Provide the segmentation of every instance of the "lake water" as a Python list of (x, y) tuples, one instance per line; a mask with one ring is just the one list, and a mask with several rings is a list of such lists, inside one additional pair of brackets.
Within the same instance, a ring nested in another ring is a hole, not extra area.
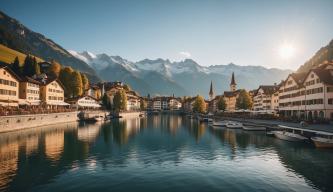
[(46, 128), (38, 128), (15, 132), (0, 134), (0, 191), (138, 191), (254, 191), (333, 191), (333, 150), (318, 150), (310, 144), (299, 144), (287, 142), (266, 136), (264, 132), (248, 132), (240, 130), (215, 130), (205, 124), (201, 124), (185, 117), (174, 115), (158, 115), (139, 119), (114, 120), (105, 124), (81, 124), (75, 123), (51, 126)]

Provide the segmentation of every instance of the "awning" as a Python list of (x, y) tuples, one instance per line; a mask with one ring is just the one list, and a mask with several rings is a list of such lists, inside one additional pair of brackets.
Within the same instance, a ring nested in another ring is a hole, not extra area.
[(64, 106), (68, 106), (71, 105), (67, 103), (62, 101), (47, 101), (46, 104), (49, 105), (53, 105)]
[(9, 103), (5, 102), (0, 102), (0, 106), (6, 107), (10, 106), (11, 107), (17, 107), (18, 105), (18, 103), (14, 103), (10, 102)]
[(102, 106), (98, 104), (92, 104), (88, 103), (90, 104), (78, 104), (79, 107), (94, 107), (98, 108)]
[(28, 101), (24, 99), (19, 99), (19, 105), (40, 105), (41, 101), (40, 100)]

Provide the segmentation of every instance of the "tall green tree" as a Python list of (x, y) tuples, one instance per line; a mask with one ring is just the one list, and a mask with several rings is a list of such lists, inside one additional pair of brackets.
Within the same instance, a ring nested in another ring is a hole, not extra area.
[(242, 91), (241, 89), (238, 97), (236, 101), (236, 108), (238, 109), (242, 109), (246, 110), (247, 109), (251, 109), (252, 105), (252, 101), (250, 96), (246, 90), (242, 89)]
[(80, 96), (83, 94), (83, 89), (82, 80), (80, 72), (76, 71), (75, 70), (72, 74), (72, 80), (71, 84), (73, 92), (72, 94), (74, 94), (71, 96), (75, 97)]
[(24, 61), (23, 68), (23, 75), (28, 76), (30, 77), (34, 75), (34, 66), (33, 62), (34, 62), (33, 58), (29, 55), (27, 55)]
[(114, 109), (117, 111), (121, 111), (126, 110), (127, 103), (127, 99), (126, 92), (123, 90), (119, 90), (121, 91), (117, 91), (114, 96), (113, 101)]
[(41, 74), (40, 67), (40, 66), (37, 61), (35, 57), (34, 57), (32, 61), (33, 61), (33, 73), (37, 75)]
[(21, 72), (21, 68), (18, 57), (15, 57), (15, 58), (11, 66), (12, 70), (16, 73), (20, 75), (22, 71)]
[(70, 67), (65, 67), (61, 69), (59, 76), (60, 81), (61, 81), (65, 88), (65, 97), (71, 97), (73, 95), (72, 84), (72, 74), (74, 70)]
[(193, 105), (193, 111), (199, 113), (205, 113), (206, 111), (206, 104), (203, 97), (198, 95), (195, 100), (194, 104)]
[(217, 106), (219, 110), (223, 110), (223, 112), (226, 108), (226, 103), (224, 97), (220, 96), (222, 97), (219, 97), (217, 104)]
[(110, 99), (107, 94), (104, 94), (102, 98), (102, 102), (104, 107), (109, 110), (111, 109)]
[(82, 81), (83, 91), (83, 92), (89, 88), (89, 81), (87, 77), (84, 73), (80, 73)]

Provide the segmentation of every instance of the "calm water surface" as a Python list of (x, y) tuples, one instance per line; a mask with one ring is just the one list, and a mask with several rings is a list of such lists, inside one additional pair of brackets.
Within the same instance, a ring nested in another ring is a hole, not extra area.
[(316, 150), (312, 145), (290, 143), (266, 136), (264, 132), (247, 132), (240, 130), (214, 130), (207, 126), (177, 115), (160, 115), (141, 119), (116, 120), (105, 124), (81, 124), (75, 123), (32, 129), (16, 132), (0, 134), (0, 191), (131, 191), (260, 191), (333, 191), (333, 150)]

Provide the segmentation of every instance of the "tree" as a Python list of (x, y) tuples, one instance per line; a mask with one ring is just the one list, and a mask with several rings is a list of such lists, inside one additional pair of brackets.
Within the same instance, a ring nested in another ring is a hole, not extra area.
[(143, 111), (147, 109), (147, 102), (146, 101), (142, 99), (140, 102), (140, 110)]
[(72, 96), (74, 97), (81, 96), (83, 93), (83, 88), (81, 76), (80, 72), (76, 71), (75, 70), (72, 74), (72, 80), (71, 84), (73, 92), (72, 91)]
[(224, 111), (226, 107), (226, 103), (224, 97), (220, 96), (222, 97), (219, 97), (218, 101), (217, 106), (219, 110), (223, 110)]
[(30, 77), (34, 75), (34, 67), (33, 62), (34, 62), (32, 57), (29, 55), (27, 55), (24, 61), (23, 68), (23, 75), (28, 76)]
[(74, 70), (70, 67), (65, 67), (61, 69), (59, 76), (60, 81), (61, 81), (65, 88), (65, 97), (69, 97), (73, 95), (72, 84), (72, 74)]
[(48, 72), (54, 74), (58, 77), (59, 77), (61, 70), (61, 65), (57, 62), (54, 60), (52, 60), (51, 63), (51, 65), (49, 69), (48, 68)]
[(119, 90), (121, 91), (117, 91), (114, 96), (113, 100), (114, 108), (117, 111), (126, 110), (127, 102), (127, 98), (126, 94), (124, 90)]
[(123, 87), (126, 91), (130, 91), (131, 89), (132, 88), (128, 85), (126, 83)]
[(34, 57), (32, 61), (33, 61), (33, 73), (37, 75), (40, 75), (41, 74), (40, 70), (40, 66), (37, 61), (35, 57)]
[(106, 109), (110, 110), (111, 108), (110, 100), (107, 94), (104, 94), (102, 100), (102, 102)]
[(195, 100), (194, 104), (193, 105), (193, 111), (199, 113), (205, 113), (206, 111), (206, 104), (203, 97), (198, 95)]
[(15, 57), (15, 58), (11, 66), (12, 70), (16, 73), (20, 75), (21, 73), (21, 68), (18, 57)]
[(87, 77), (84, 73), (80, 73), (82, 81), (83, 88), (83, 92), (87, 90), (89, 87), (89, 81)]
[(241, 89), (238, 97), (236, 101), (236, 108), (238, 109), (242, 109), (246, 110), (247, 109), (251, 109), (252, 105), (252, 101), (250, 96), (246, 90), (242, 89), (242, 91)]

